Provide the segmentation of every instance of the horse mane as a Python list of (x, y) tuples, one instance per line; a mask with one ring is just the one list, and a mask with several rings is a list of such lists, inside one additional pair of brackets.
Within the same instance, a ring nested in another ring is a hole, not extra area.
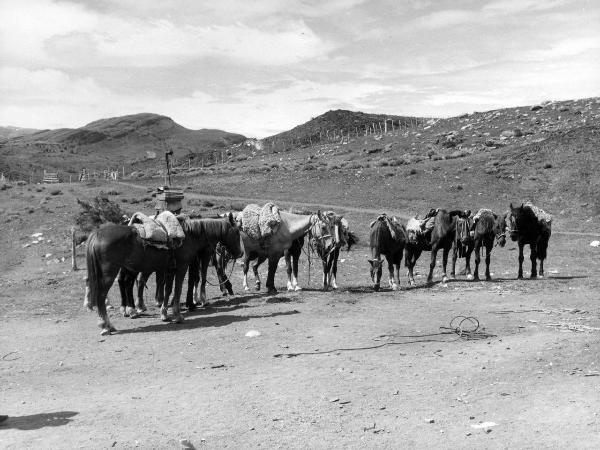
[(222, 218), (186, 218), (181, 223), (183, 229), (185, 234), (189, 234), (197, 236), (206, 233), (217, 235), (221, 235), (225, 230), (228, 222)]

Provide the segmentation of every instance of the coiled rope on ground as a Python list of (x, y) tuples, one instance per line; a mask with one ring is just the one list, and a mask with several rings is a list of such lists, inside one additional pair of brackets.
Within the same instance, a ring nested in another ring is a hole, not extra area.
[[(415, 343), (421, 343), (440, 342), (445, 343), (463, 340), (481, 340), (496, 337), (496, 335), (488, 333), (480, 329), (480, 323), (478, 319), (472, 316), (457, 315), (451, 319), (448, 327), (442, 326), (439, 328), (446, 331), (441, 331), (437, 333), (409, 335), (401, 335), (397, 334), (389, 335), (379, 335), (378, 338), (385, 337), (406, 338), (414, 340), (402, 341), (390, 341), (376, 345), (360, 347), (338, 348), (328, 350), (305, 352), (283, 353), (272, 355), (277, 358), (285, 357), (289, 358), (304, 355), (319, 355), (335, 353), (346, 351), (355, 351), (375, 349), (393, 345), (405, 345)], [(430, 339), (436, 336), (444, 336), (447, 335), (455, 335), (458, 337), (454, 340)]]

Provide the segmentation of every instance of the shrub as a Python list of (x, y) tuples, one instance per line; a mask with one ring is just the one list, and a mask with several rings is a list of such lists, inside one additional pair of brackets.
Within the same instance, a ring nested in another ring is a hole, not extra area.
[[(89, 232), (103, 224), (109, 222), (118, 224), (123, 221), (124, 212), (118, 204), (111, 201), (104, 197), (99, 196), (94, 198), (91, 202), (88, 202), (77, 199), (77, 201), (83, 210), (75, 217), (75, 222), (80, 229), (85, 232)], [(125, 198), (120, 201), (127, 202)]]
[(56, 196), (57, 195), (62, 195), (62, 191), (60, 189), (56, 188), (49, 191), (50, 195)]

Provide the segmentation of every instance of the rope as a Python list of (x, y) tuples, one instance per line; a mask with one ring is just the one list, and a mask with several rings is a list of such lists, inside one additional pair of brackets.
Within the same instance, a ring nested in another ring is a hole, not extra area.
[[(334, 353), (345, 351), (355, 351), (375, 349), (393, 345), (404, 345), (414, 343), (422, 343), (439, 342), (443, 343), (454, 342), (462, 340), (473, 340), (488, 339), (497, 336), (479, 330), (480, 324), (477, 318), (470, 316), (465, 316), (459, 315), (452, 318), (448, 327), (440, 327), (443, 331), (436, 333), (412, 335), (381, 335), (377, 337), (416, 338), (418, 340), (401, 341), (403, 342), (391, 341), (376, 345), (360, 347), (340, 348), (320, 351), (308, 352), (284, 353), (272, 355), (276, 358), (286, 357), (289, 358), (304, 355), (318, 355)], [(451, 341), (438, 339), (421, 339), (444, 335), (457, 335), (457, 338)]]

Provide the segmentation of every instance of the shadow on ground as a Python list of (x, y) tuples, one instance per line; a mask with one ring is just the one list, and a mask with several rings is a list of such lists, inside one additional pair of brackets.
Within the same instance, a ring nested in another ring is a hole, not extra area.
[(43, 413), (19, 416), (10, 416), (4, 423), (0, 425), (0, 432), (5, 429), (35, 430), (47, 427), (55, 427), (65, 425), (73, 421), (72, 417), (78, 414), (78, 412), (72, 411), (59, 411), (61, 412)]

